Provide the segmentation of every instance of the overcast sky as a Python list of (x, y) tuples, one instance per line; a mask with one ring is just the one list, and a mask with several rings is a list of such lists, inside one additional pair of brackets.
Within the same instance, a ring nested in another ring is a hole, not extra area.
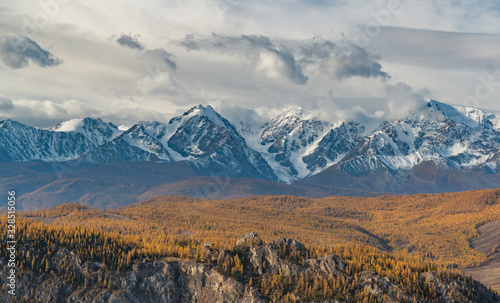
[(241, 113), (240, 106), (271, 115), (288, 106), (298, 105), (315, 112), (322, 118), (334, 121), (351, 118), (358, 113), (385, 118), (398, 117), (426, 97), (453, 104), (500, 110), (500, 6), (497, 1), (423, 1), (365, 0), (356, 1), (296, 0), (273, 1), (199, 0), (98, 1), (58, 0), (3, 1), (0, 5), (0, 119), (9, 118), (40, 127), (47, 127), (67, 119), (91, 116), (130, 126), (141, 120), (157, 120), (163, 122), (197, 104), (211, 104), (217, 109), (233, 117)]

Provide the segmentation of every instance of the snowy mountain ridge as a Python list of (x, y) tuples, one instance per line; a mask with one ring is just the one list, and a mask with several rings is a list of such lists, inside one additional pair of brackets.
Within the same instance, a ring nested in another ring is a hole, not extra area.
[(52, 129), (45, 130), (25, 125), (15, 121), (7, 120), (0, 122), (0, 161), (6, 162), (13, 161), (38, 161), (55, 162), (66, 161), (75, 159), (97, 147), (116, 138), (120, 132), (112, 123), (106, 123), (100, 119), (96, 118), (85, 118), (80, 121), (70, 122), (72, 128), (65, 128), (69, 124), (58, 124)]
[(127, 161), (149, 161), (172, 162), (186, 161), (203, 174), (221, 174), (266, 179), (289, 183), (324, 171), (334, 166), (348, 174), (363, 175), (384, 169), (392, 173), (411, 170), (418, 165), (429, 161), (450, 169), (481, 169), (489, 173), (496, 173), (500, 163), (500, 116), (477, 108), (454, 106), (431, 100), (426, 107), (413, 110), (403, 119), (382, 122), (374, 131), (366, 121), (348, 121), (338, 124), (322, 121), (306, 113), (300, 107), (291, 107), (262, 125), (253, 125), (246, 121), (228, 121), (210, 106), (197, 105), (180, 116), (172, 118), (167, 124), (154, 121), (142, 121), (125, 131), (121, 131), (111, 123), (94, 118), (72, 119), (45, 130), (8, 120), (0, 122), (0, 162), (22, 161), (58, 162), (78, 160), (93, 164)]

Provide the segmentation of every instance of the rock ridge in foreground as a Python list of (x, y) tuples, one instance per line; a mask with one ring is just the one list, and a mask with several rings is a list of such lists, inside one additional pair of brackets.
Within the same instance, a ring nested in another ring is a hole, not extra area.
[[(128, 270), (118, 272), (107, 270), (104, 264), (84, 260), (77, 254), (61, 246), (47, 261), (57, 270), (72, 267), (77, 276), (84, 277), (84, 283), (72, 283), (66, 278), (53, 272), (44, 274), (25, 269), (18, 277), (17, 302), (86, 302), (99, 303), (144, 302), (148, 303), (165, 302), (241, 302), (246, 303), (269, 302), (357, 302), (362, 298), (372, 302), (500, 302), (500, 297), (483, 285), (465, 276), (444, 272), (428, 271), (421, 274), (419, 278), (421, 284), (429, 285), (432, 293), (410, 292), (408, 286), (370, 270), (356, 272), (337, 255), (332, 254), (313, 258), (305, 245), (292, 239), (282, 238), (264, 243), (255, 232), (250, 232), (238, 239), (232, 250), (215, 250), (209, 241), (200, 247), (204, 263), (180, 260), (160, 259), (149, 261), (135, 261)], [(8, 267), (5, 258), (0, 258), (0, 283), (4, 283)], [(334, 283), (348, 285), (355, 295), (339, 295), (340, 288)], [(10, 297), (3, 290), (0, 294), (0, 302), (10, 302)]]

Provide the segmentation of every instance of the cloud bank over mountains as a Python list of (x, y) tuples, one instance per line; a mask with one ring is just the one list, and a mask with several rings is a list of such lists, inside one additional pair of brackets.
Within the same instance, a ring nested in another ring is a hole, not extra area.
[(475, 96), (482, 79), (492, 78), (488, 98), (477, 98), (476, 106), (500, 111), (500, 91), (496, 65), (500, 62), (500, 7), (494, 0), (475, 3), (464, 1), (447, 2), (394, 0), (315, 2), (295, 0), (280, 4), (261, 1), (210, 0), (205, 2), (172, 0), (168, 1), (151, 0), (139, 3), (130, 0), (93, 3), (76, 0), (68, 2), (55, 0), (53, 7), (26, 3), (9, 3), (0, 8), (0, 96), (0, 119), (10, 118), (43, 127), (71, 118), (98, 115), (119, 124), (131, 124), (138, 120), (157, 120), (166, 121), (195, 104), (212, 104), (219, 109), (247, 108), (262, 112), (275, 112), (294, 104), (332, 120), (340, 120), (360, 114), (375, 117), (396, 117), (428, 97), (450, 103), (462, 105)]

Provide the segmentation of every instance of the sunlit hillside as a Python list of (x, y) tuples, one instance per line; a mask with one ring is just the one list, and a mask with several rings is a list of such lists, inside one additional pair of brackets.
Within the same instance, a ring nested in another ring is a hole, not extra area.
[(35, 219), (62, 225), (83, 226), (108, 230), (122, 234), (163, 255), (169, 254), (177, 248), (172, 244), (180, 239), (191, 242), (194, 247), (210, 240), (219, 248), (230, 248), (239, 236), (249, 231), (255, 231), (264, 239), (273, 239), (279, 235), (296, 239), (317, 250), (324, 250), (344, 243), (364, 243), (382, 250), (405, 253), (426, 258), (440, 265), (451, 268), (476, 266), (487, 261), (486, 255), (471, 248), (468, 241), (478, 235), (477, 227), (487, 222), (500, 219), (500, 189), (468, 192), (430, 195), (400, 196), (386, 196), (375, 198), (332, 197), (321, 199), (309, 199), (286, 196), (276, 197), (259, 197), (226, 201), (204, 200), (173, 196), (156, 198), (122, 208), (106, 211), (75, 205), (65, 205), (51, 209), (24, 214)]

